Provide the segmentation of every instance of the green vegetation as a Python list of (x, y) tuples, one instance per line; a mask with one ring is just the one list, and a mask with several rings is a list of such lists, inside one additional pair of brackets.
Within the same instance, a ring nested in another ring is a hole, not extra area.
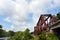
[(39, 34), (41, 35), (34, 37), (34, 35), (32, 34), (31, 33), (28, 28), (27, 30), (26, 28), (26, 30), (22, 32), (22, 31), (15, 32), (11, 31), (7, 32), (2, 29), (2, 28), (1, 26), (0, 33), (0, 37), (10, 37), (10, 39), (8, 40), (58, 40), (57, 36), (51, 33), (49, 33), (43, 32)]
[(58, 40), (57, 36), (51, 33), (47, 33), (43, 32), (38, 36), (34, 37), (30, 34), (28, 30), (27, 29), (23, 32), (19, 31), (18, 33), (17, 31), (13, 37), (12, 36), (10, 40)]
[(29, 32), (29, 29), (27, 29), (23, 32), (19, 31), (15, 33), (16, 34), (12, 37), (11, 38), (10, 40), (28, 40), (29, 38), (29, 40), (33, 38)]
[(12, 31), (6, 32), (6, 31), (2, 29), (2, 25), (0, 25), (0, 37), (9, 37), (14, 35), (14, 32)]
[(2, 25), (0, 25), (0, 29), (2, 29)]
[(0, 25), (0, 37), (6, 37), (6, 31), (2, 29), (2, 25)]
[(56, 17), (59, 21), (60, 17), (60, 12), (58, 12), (56, 16)]

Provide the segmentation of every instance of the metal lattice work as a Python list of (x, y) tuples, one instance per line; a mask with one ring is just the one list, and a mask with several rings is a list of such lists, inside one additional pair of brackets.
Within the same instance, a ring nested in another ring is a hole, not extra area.
[(41, 33), (39, 32), (46, 31), (48, 26), (57, 21), (55, 17), (50, 14), (44, 14), (42, 15), (41, 15), (37, 23), (36, 27), (34, 27), (34, 35), (39, 35)]

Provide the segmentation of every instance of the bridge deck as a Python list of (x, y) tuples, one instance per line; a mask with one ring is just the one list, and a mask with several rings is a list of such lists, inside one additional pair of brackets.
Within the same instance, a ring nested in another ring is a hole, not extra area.
[(55, 29), (60, 27), (60, 20), (58, 20), (58, 21), (54, 23), (50, 26), (49, 25), (50, 29)]

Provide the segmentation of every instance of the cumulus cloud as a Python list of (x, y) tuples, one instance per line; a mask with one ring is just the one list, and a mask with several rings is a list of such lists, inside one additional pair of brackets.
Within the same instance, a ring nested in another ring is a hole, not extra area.
[(7, 28), (4, 30), (9, 31), (10, 30), (15, 31), (15, 29), (14, 25), (11, 25), (10, 28)]
[(55, 0), (53, 1), (55, 6), (56, 7), (60, 7), (59, 3), (60, 5), (60, 0)]
[[(24, 30), (24, 29), (29, 28), (31, 30), (35, 29), (33, 28), (36, 24), (39, 18), (40, 14), (44, 14), (47, 13), (47, 10), (51, 10), (57, 7), (60, 7), (59, 4), (60, 4), (60, 0), (57, 1), (57, 0), (0, 0), (0, 16), (2, 14), (2, 15), (7, 15), (6, 18), (4, 18), (4, 21), (11, 23), (12, 25), (14, 25), (14, 26), (18, 26), (18, 28), (16, 27), (15, 28), (17, 28), (18, 30)], [(31, 17), (32, 18), (32, 22), (31, 23), (30, 22), (28, 24), (27, 21), (31, 20), (30, 17), (28, 15), (31, 13), (34, 15)], [(11, 26), (10, 27), (11, 27)], [(32, 27), (31, 26), (32, 26)], [(20, 28), (20, 29), (19, 29)]]

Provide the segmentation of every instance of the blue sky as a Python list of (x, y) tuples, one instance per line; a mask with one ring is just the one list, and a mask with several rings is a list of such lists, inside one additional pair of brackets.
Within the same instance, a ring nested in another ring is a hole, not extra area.
[(59, 11), (60, 13), (60, 0), (0, 0), (0, 25), (3, 25), (3, 29), (7, 31), (11, 30), (16, 31), (23, 31), (27, 28), (31, 29), (30, 30), (30, 31), (34, 31), (34, 25), (35, 27), (38, 20), (40, 15), (43, 14), (50, 14), (51, 12), (52, 15), (56, 15)]

